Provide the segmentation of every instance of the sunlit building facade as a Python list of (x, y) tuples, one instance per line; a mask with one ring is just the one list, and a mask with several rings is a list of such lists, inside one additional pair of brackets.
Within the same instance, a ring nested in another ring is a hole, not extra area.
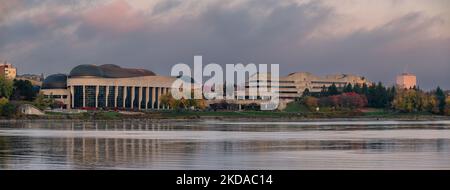
[(11, 64), (5, 61), (2, 63), (0, 63), (0, 76), (2, 76), (8, 79), (12, 80), (16, 78), (17, 73), (17, 69)]
[(416, 87), (417, 84), (417, 80), (415, 75), (410, 73), (403, 73), (400, 75), (398, 75), (396, 81), (397, 87), (405, 89), (408, 89)]
[(169, 93), (173, 82), (176, 78), (157, 75), (151, 71), (140, 69), (134, 69), (124, 68), (114, 65), (109, 64), (107, 65), (80, 65), (72, 69), (69, 75), (64, 76), (63, 74), (52, 75), (46, 78), (43, 83), (42, 90), (43, 94), (50, 98), (58, 99), (65, 103), (67, 108), (82, 109), (115, 109), (136, 110), (159, 109), (168, 109), (161, 105), (160, 97), (165, 94)]

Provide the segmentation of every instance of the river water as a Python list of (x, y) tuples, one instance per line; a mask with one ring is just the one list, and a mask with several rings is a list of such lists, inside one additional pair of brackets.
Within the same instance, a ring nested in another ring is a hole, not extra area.
[(450, 169), (450, 121), (356, 121), (292, 122), (233, 122), (214, 120), (198, 122), (171, 122), (144, 120), (131, 120), (127, 121), (0, 121), (0, 169), (301, 169), (446, 169)]

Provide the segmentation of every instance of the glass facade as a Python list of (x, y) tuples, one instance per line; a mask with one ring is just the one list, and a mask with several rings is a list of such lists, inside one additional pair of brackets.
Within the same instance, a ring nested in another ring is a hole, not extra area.
[(84, 106), (89, 107), (96, 107), (96, 86), (85, 86), (86, 93), (85, 91), (86, 97), (86, 105)]
[(145, 106), (146, 102), (147, 94), (148, 88), (146, 87), (142, 87), (142, 99), (141, 97), (142, 101), (141, 100), (140, 105), (141, 109), (145, 109), (146, 105)]
[(134, 110), (135, 109), (156, 109), (161, 107), (158, 103), (160, 100), (160, 96), (170, 92), (168, 88), (154, 87), (144, 87), (110, 86), (96, 86), (90, 85), (88, 86), (73, 86), (73, 108), (84, 108), (82, 107), (91, 108), (113, 108), (115, 107), (120, 108), (131, 109), (132, 106)]
[(83, 86), (74, 86), (74, 101), (73, 99), (74, 104), (73, 107), (75, 108), (79, 108), (83, 107), (84, 96), (83, 95)]
[(115, 86), (109, 86), (109, 92), (107, 100), (108, 102), (108, 107), (110, 108), (114, 108), (115, 106)]
[(154, 90), (154, 88), (153, 87), (149, 87), (149, 97), (148, 106), (147, 104), (148, 109), (151, 109), (152, 107), (152, 98), (153, 100), (152, 94), (152, 90)]
[(154, 108), (157, 109), (159, 105), (158, 104), (159, 99), (158, 99), (160, 92), (160, 88), (158, 87), (156, 87), (154, 88), (155, 92), (155, 99)]
[(139, 103), (140, 105), (139, 100), (139, 89), (140, 89), (139, 87), (135, 87), (134, 89), (134, 93), (133, 106), (134, 109), (138, 109), (139, 107)]
[(131, 100), (132, 98), (131, 93), (132, 95), (131, 91), (132, 93), (132, 87), (126, 87), (126, 93), (125, 104), (125, 108), (131, 108), (131, 102), (132, 104)]
[(117, 107), (120, 108), (124, 107), (123, 103), (124, 101), (124, 88), (123, 86), (119, 86), (118, 88), (117, 101)]
[(105, 108), (106, 106), (106, 86), (99, 86), (98, 93), (98, 107), (101, 108)]

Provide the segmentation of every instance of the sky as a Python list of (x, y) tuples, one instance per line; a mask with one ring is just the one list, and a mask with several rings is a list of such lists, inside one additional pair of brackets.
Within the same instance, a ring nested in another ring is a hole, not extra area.
[(419, 86), (426, 90), (440, 86), (450, 90), (450, 1), (446, 0), (297, 0), (107, 0), (0, 0), (0, 60), (6, 60), (16, 66), (19, 74), (31, 73), (40, 74), (69, 73), (71, 68), (81, 64), (115, 64), (125, 67), (132, 67), (149, 69), (161, 75), (169, 75), (171, 67), (178, 63), (193, 64), (194, 55), (202, 55), (204, 64), (210, 63), (225, 64), (247, 63), (264, 64), (280, 64), (280, 74), (285, 75), (299, 70), (321, 75), (343, 73), (362, 75), (375, 82), (380, 81), (391, 86), (395, 81), (396, 75), (406, 71), (417, 75)]

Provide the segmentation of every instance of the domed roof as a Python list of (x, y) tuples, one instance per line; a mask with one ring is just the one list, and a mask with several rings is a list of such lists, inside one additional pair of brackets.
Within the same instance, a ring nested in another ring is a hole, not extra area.
[(81, 65), (77, 66), (71, 70), (70, 75), (70, 77), (85, 77), (89, 76), (96, 77), (102, 77), (104, 74), (102, 70), (95, 65), (91, 65), (83, 64), (85, 65)]
[(41, 89), (66, 89), (67, 87), (67, 75), (63, 74), (54, 74), (45, 78), (45, 80), (43, 81)]
[(125, 78), (132, 77), (149, 76), (153, 76), (157, 75), (153, 72), (148, 70), (140, 69), (121, 68), (121, 67), (116, 65), (110, 64), (106, 64), (98, 66), (94, 65), (80, 65), (72, 69), (70, 73), (70, 77), (92, 77), (115, 78)]

